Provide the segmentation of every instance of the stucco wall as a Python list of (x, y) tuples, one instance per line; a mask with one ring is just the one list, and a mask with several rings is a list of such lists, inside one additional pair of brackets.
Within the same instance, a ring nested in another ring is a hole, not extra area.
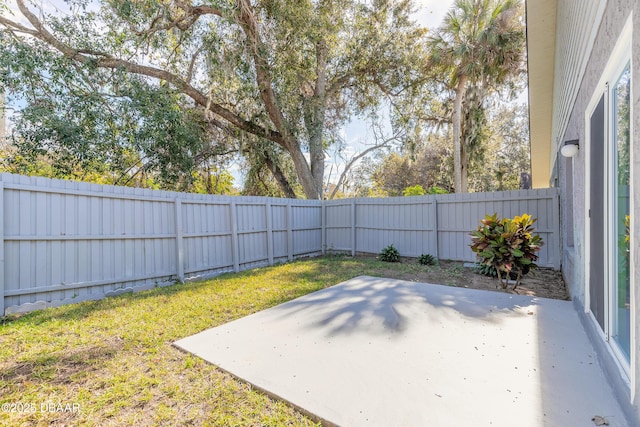
[[(584, 77), (563, 140), (579, 139), (581, 144), (585, 141), (585, 112), (600, 80), (623, 27), (630, 14), (633, 13), (632, 58), (632, 101), (633, 107), (632, 172), (632, 200), (632, 238), (640, 238), (640, 185), (640, 140), (640, 2), (632, 0), (608, 1)], [(572, 159), (572, 172), (564, 159), (559, 155), (557, 164), (561, 191), (561, 212), (563, 247), (563, 270), (570, 294), (578, 307), (584, 311), (586, 254), (585, 253), (585, 153), (583, 149)], [(631, 386), (632, 390), (620, 380), (620, 373), (616, 372), (615, 363), (605, 360), (605, 364), (609, 363), (613, 380), (618, 390), (622, 389), (622, 397), (628, 401), (633, 400), (634, 405), (630, 409), (640, 420), (640, 345), (640, 268), (636, 268), (632, 278), (632, 287), (635, 291), (635, 313), (632, 313), (632, 329), (635, 329), (636, 345), (632, 350)], [(566, 226), (574, 224), (574, 246), (568, 244), (569, 231)], [(632, 254), (635, 266), (640, 266), (640, 250), (633, 250)], [(603, 340), (595, 334), (595, 344)], [(573, 173), (572, 180), (567, 180), (567, 173)], [(632, 241), (633, 248), (640, 248), (638, 244)], [(604, 359), (608, 357), (607, 351), (602, 351)]]

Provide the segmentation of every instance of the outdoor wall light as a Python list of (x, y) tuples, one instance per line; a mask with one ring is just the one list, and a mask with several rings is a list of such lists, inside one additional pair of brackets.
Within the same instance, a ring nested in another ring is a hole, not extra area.
[(576, 139), (575, 140), (571, 140), (565, 141), (563, 147), (562, 145), (561, 152), (562, 156), (567, 157), (569, 158), (574, 156), (578, 153), (579, 147), (579, 141), (580, 140)]

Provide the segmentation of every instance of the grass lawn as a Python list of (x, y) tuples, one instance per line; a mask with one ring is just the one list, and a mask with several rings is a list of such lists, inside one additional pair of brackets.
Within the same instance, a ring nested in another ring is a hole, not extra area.
[(15, 318), (0, 320), (0, 425), (189, 425), (242, 426), (315, 425), (312, 421), (297, 411), (256, 391), (199, 359), (171, 346), (176, 340), (360, 275), (384, 276), (403, 275), (415, 270), (436, 269), (415, 264), (391, 264), (364, 257), (327, 256), (233, 274), (226, 274), (211, 280), (178, 285), (35, 312)]

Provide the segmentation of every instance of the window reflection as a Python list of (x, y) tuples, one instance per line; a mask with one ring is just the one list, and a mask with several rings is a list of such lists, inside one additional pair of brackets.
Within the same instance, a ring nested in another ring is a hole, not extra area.
[(614, 203), (614, 216), (616, 223), (617, 246), (615, 267), (618, 272), (613, 276), (618, 281), (613, 293), (613, 338), (628, 360), (630, 352), (630, 236), (629, 228), (630, 218), (630, 197), (630, 108), (631, 72), (628, 64), (617, 81), (613, 89), (613, 116), (616, 164), (616, 183)]

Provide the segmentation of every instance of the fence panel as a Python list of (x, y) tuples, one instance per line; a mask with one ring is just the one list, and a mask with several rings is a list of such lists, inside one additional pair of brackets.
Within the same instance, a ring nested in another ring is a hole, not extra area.
[(539, 265), (547, 267), (560, 268), (559, 236), (558, 195), (557, 189), (542, 189), (540, 190), (523, 190), (506, 192), (484, 193), (476, 193), (465, 195), (452, 195), (438, 196), (438, 234), (440, 258), (469, 261), (475, 261), (475, 255), (469, 247), (470, 240), (468, 234), (479, 226), (479, 220), (485, 216), (495, 213), (502, 217), (512, 217), (526, 213), (530, 214), (538, 219), (535, 225), (537, 235), (541, 235), (545, 244), (539, 253)]
[(343, 200), (333, 200), (325, 202), (325, 218), (326, 250), (333, 251), (351, 251), (352, 245), (351, 228), (352, 230), (351, 211), (352, 202)]
[[(484, 215), (496, 213), (502, 217), (512, 217), (526, 212), (537, 218), (536, 232), (541, 235), (545, 243), (539, 254), (539, 265), (560, 269), (560, 243), (558, 201), (558, 189), (547, 189), (484, 193), (459, 194), (378, 199), (356, 199), (329, 201), (325, 202), (326, 216), (326, 250), (378, 253), (391, 243), (405, 256), (417, 257), (426, 252), (444, 260), (475, 261), (475, 255), (469, 247), (469, 233), (477, 228)], [(355, 228), (355, 244), (349, 232)], [(351, 211), (355, 208), (355, 222), (351, 220)]]
[(374, 253), (393, 243), (402, 255), (416, 257), (426, 252), (442, 259), (473, 261), (475, 257), (469, 248), (469, 234), (487, 213), (510, 217), (527, 212), (538, 218), (537, 230), (546, 243), (540, 254), (539, 265), (560, 268), (558, 194), (556, 189), (375, 199), (353, 199), (326, 201), (200, 195), (119, 187), (0, 174), (0, 314), (31, 310), (160, 286), (180, 280), (207, 277), (227, 271), (236, 271), (293, 259), (300, 256), (317, 255), (326, 250)]
[(2, 174), (0, 180), (0, 314), (25, 311), (161, 286), (180, 280), (207, 277), (223, 272), (245, 269), (306, 255), (321, 254), (321, 217), (322, 205), (320, 201), (288, 200), (258, 197), (235, 197), (200, 195), (138, 189)]

